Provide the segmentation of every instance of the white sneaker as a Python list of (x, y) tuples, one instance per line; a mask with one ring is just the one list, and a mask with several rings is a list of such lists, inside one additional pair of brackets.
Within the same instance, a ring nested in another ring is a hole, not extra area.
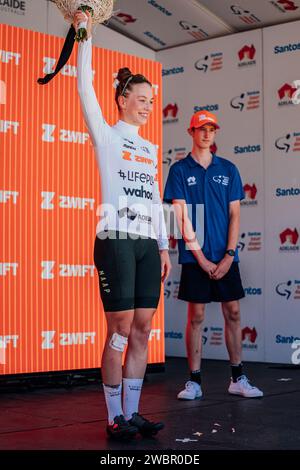
[(193, 381), (187, 381), (185, 385), (185, 389), (178, 393), (177, 398), (181, 400), (193, 400), (202, 397), (202, 393), (201, 386), (197, 383)]
[(244, 375), (242, 375), (242, 376), (238, 378), (237, 382), (233, 382), (232, 379), (229, 387), (228, 392), (235, 395), (240, 395), (247, 398), (261, 397), (263, 396), (263, 392), (256, 387), (251, 385), (249, 382), (248, 378)]

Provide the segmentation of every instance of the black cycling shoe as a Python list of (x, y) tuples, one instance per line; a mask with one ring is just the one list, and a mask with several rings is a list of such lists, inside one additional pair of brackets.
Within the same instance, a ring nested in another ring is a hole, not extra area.
[(131, 424), (130, 422), (126, 421), (123, 415), (119, 415), (114, 418), (114, 421), (112, 425), (108, 424), (106, 430), (109, 437), (113, 439), (122, 440), (128, 440), (134, 437), (137, 433), (139, 431), (137, 427)]
[(158, 432), (164, 428), (164, 423), (160, 422), (155, 423), (148, 420), (138, 413), (133, 413), (132, 417), (129, 421), (130, 424), (138, 429), (138, 432), (143, 436), (153, 436), (157, 434)]

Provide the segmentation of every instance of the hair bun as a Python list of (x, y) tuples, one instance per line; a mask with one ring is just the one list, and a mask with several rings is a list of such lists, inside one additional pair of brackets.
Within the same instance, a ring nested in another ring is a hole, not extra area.
[(130, 76), (132, 76), (132, 74), (129, 68), (126, 67), (124, 68), (119, 69), (118, 73), (117, 78), (121, 84), (127, 81)]

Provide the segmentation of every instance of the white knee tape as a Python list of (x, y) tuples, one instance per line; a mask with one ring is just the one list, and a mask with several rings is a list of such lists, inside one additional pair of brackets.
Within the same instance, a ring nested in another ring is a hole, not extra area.
[(125, 346), (126, 346), (128, 342), (128, 338), (120, 335), (118, 333), (114, 333), (111, 338), (109, 344), (110, 347), (120, 352), (124, 352)]

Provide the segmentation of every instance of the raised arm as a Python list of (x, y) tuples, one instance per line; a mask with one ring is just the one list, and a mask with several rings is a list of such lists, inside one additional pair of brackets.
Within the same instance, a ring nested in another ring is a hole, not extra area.
[[(77, 73), (78, 77), (77, 83), (80, 100), (85, 122), (87, 126), (94, 145), (95, 146), (109, 144), (112, 138), (112, 131), (110, 127), (106, 122), (103, 116), (102, 111), (98, 102), (93, 85), (92, 60), (92, 42), (90, 22), (91, 22), (89, 17), (88, 40), (79, 43), (78, 48)], [(75, 16), (74, 25), (76, 25), (85, 14), (78, 12)]]

